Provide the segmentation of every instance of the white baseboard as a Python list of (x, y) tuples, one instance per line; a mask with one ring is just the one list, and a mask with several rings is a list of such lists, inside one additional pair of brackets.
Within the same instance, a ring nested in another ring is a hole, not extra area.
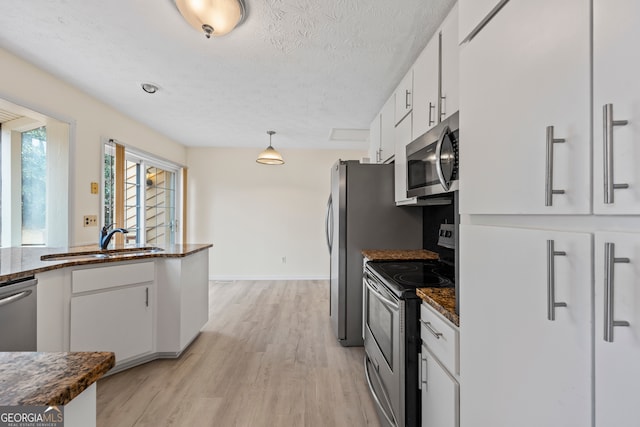
[(312, 280), (329, 280), (329, 276), (253, 276), (231, 275), (212, 275), (208, 277), (210, 281), (237, 281), (241, 280), (246, 281), (288, 280), (295, 280), (299, 281)]

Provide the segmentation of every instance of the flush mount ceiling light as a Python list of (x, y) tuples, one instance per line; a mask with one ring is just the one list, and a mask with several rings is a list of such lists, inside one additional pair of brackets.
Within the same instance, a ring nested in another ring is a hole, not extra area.
[(263, 152), (262, 151), (255, 162), (262, 164), (274, 165), (278, 165), (285, 164), (281, 154), (272, 147), (271, 142), (272, 135), (276, 133), (275, 131), (267, 131), (267, 134), (269, 134), (269, 145)]
[(159, 89), (159, 87), (151, 83), (142, 83), (141, 86), (144, 92), (151, 94), (155, 94)]
[(175, 0), (176, 6), (186, 21), (193, 27), (199, 31), (203, 31), (207, 38), (222, 36), (230, 32), (244, 21), (246, 12), (244, 0)]

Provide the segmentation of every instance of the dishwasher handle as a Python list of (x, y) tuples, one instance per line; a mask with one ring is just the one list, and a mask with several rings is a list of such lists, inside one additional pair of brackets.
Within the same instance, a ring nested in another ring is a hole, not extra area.
[(4, 297), (0, 299), (0, 307), (13, 303), (32, 294), (33, 290), (24, 290), (26, 291), (17, 292), (8, 296)]

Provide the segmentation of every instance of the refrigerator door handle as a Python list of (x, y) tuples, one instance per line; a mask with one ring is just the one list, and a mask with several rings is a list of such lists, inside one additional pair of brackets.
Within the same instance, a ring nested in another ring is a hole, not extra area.
[[(330, 194), (327, 204), (327, 210), (325, 220), (325, 230), (327, 246), (330, 254), (332, 250), (333, 221), (332, 218), (332, 197)], [(331, 223), (331, 228), (330, 225), (330, 221)]]

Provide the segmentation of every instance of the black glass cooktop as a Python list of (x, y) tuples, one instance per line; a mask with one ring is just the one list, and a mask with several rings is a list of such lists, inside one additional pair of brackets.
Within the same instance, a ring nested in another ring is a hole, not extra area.
[(385, 281), (388, 286), (395, 287), (402, 293), (410, 292), (415, 293), (415, 288), (432, 287), (454, 287), (455, 271), (453, 266), (436, 260), (426, 260), (424, 261), (398, 261), (370, 262), (366, 264), (377, 276)]

